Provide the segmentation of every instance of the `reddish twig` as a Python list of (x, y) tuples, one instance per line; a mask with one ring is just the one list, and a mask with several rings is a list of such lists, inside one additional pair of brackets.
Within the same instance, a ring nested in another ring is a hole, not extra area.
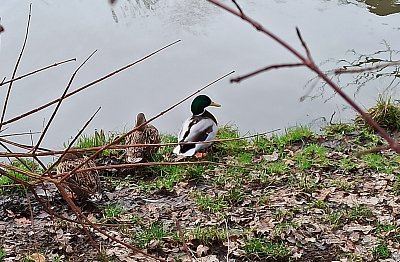
[(97, 51), (98, 50), (95, 50), (88, 56), (74, 72), (71, 77), (66, 87), (57, 104), (49, 120), (41, 134), (35, 146), (32, 150), (34, 154), (39, 147), (50, 126), (50, 125), (54, 119), (61, 105), (61, 104), (65, 97), (75, 77), (78, 72), (85, 64)]
[(70, 150), (75, 142), (83, 132), (89, 124), (94, 118), (101, 108), (100, 106), (95, 112), (84, 125), (79, 131), (69, 144), (67, 148), (66, 148), (58, 159), (43, 172), (43, 174), (45, 174), (54, 168), (61, 160), (64, 155), (68, 152), (71, 152), (68, 150)]
[(189, 258), (190, 256), (191, 261), (193, 261), (190, 251), (186, 243), (185, 237), (180, 225), (179, 221), (175, 217), (175, 222), (178, 232), (180, 238), (182, 242), (184, 251), (185, 251), (188, 256)]
[[(206, 0), (211, 3), (244, 20), (249, 23), (259, 31), (265, 34), (277, 42), (285, 48), (295, 56), (306, 66), (313, 71), (324, 81), (349, 104), (364, 118), (366, 122), (378, 132), (388, 143), (392, 149), (398, 153), (400, 152), (400, 145), (376, 122), (372, 118), (342, 90), (323, 72), (319, 68), (313, 61), (305, 57), (287, 43), (271, 32), (263, 27), (263, 26), (248, 16), (237, 11), (216, 0)], [(302, 39), (301, 35), (299, 35), (300, 41), (305, 44), (303, 45), (307, 51), (308, 49), (305, 43)]]
[(235, 82), (237, 83), (250, 77), (252, 77), (260, 73), (273, 69), (286, 68), (290, 67), (294, 67), (305, 66), (305, 64), (303, 63), (291, 63), (287, 64), (280, 64), (268, 66), (264, 68), (260, 69), (250, 73), (230, 80), (231, 82)]
[[(23, 54), (25, 49), (26, 44), (29, 32), (30, 21), (31, 19), (32, 4), (30, 4), (29, 7), (29, 12), (28, 19), (27, 23), (25, 36), (22, 48), (16, 63), (11, 79), (13, 79), (15, 76), (19, 65)], [(13, 82), (14, 81), (10, 81), (8, 87), (6, 96), (0, 120), (0, 129), (2, 128), (3, 122), (8, 104), (9, 99)]]
[(49, 65), (45, 67), (35, 70), (31, 72), (14, 78), (6, 81), (3, 80), (0, 84), (0, 86), (7, 84), (11, 82), (15, 82), (16, 81), (24, 78), (37, 73), (43, 71), (52, 67), (55, 67), (59, 65), (73, 61), (76, 61), (76, 58), (72, 58), (74, 59), (70, 59), (55, 63), (51, 65)]
[(63, 181), (68, 177), (74, 172), (76, 171), (88, 162), (88, 161), (93, 159), (99, 154), (106, 149), (107, 149), (111, 146), (117, 144), (125, 138), (131, 134), (145, 125), (158, 118), (165, 114), (192, 97), (197, 94), (221, 80), (234, 73), (234, 71), (232, 71), (215, 80), (205, 86), (194, 92), (180, 101), (153, 117), (148, 120), (125, 134), (116, 139), (110, 143), (102, 147), (92, 155), (80, 164), (78, 165), (60, 180)]
[[(279, 129), (275, 129), (268, 132), (260, 133), (252, 135), (235, 138), (222, 139), (218, 139), (207, 141), (199, 142), (171, 143), (149, 144), (144, 144), (122, 145), (113, 145), (107, 148), (110, 149), (124, 149), (132, 147), (144, 147), (144, 146), (148, 147), (155, 146), (153, 147), (173, 146), (187, 144), (217, 143), (221, 143), (229, 141), (241, 140), (264, 135), (281, 130)], [(102, 146), (86, 148), (80, 148), (70, 149), (70, 146), (66, 149), (57, 151), (46, 150), (46, 152), (41, 152), (34, 154), (37, 156), (49, 156), (54, 155), (65, 154), (67, 151), (71, 153), (80, 152), (85, 152), (96, 151), (102, 148)], [(0, 157), (33, 157), (32, 153), (10, 153), (0, 152)], [(16, 145), (22, 148), (27, 148), (23, 145), (17, 144)], [(74, 140), (70, 142), (71, 146), (73, 144)], [(27, 147), (28, 150), (32, 147)], [(10, 141), (6, 142), (10, 144)]]
[[(111, 77), (116, 74), (129, 68), (147, 59), (152, 56), (173, 45), (181, 41), (182, 40), (178, 40), (176, 41), (171, 43), (151, 53), (132, 63), (118, 69), (104, 76), (85, 85), (76, 89), (76, 90), (66, 94), (64, 98), (67, 98), (76, 94), (102, 81)], [(60, 101), (61, 97), (46, 104), (29, 111), (13, 118), (5, 121), (1, 121), (0, 126), (12, 123), (25, 117), (29, 115), (33, 114), (46, 108)]]

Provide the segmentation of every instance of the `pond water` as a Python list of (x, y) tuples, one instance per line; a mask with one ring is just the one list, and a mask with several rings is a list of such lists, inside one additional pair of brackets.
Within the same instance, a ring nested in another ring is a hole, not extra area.
[[(71, 87), (72, 90), (103, 76), (146, 55), (159, 48), (178, 39), (182, 41), (141, 63), (65, 100), (42, 145), (46, 147), (57, 149), (78, 131), (98, 107), (103, 107), (85, 132), (92, 133), (96, 129), (123, 131), (133, 126), (136, 113), (142, 111), (150, 118), (206, 84), (235, 69), (235, 77), (269, 65), (297, 61), (291, 54), (270, 39), (239, 19), (203, 0), (118, 0), (113, 6), (107, 1), (72, 0), (66, 1), (44, 0), (22, 1), (2, 0), (0, 4), (1, 23), (6, 30), (1, 34), (0, 61), (0, 76), (10, 78), (22, 46), (30, 2), (32, 2), (32, 17), (27, 45), (18, 70), (17, 76), (68, 58), (77, 58), (77, 61), (58, 66), (14, 83), (5, 119), (9, 119), (60, 96), (77, 66), (94, 50), (99, 50), (78, 73)], [(244, 12), (258, 21), (297, 49), (302, 50), (294, 27), (299, 27), (315, 61), (326, 71), (341, 66), (335, 60), (345, 59), (351, 61), (356, 60), (362, 54), (373, 54), (379, 50), (387, 50), (372, 56), (395, 61), (399, 56), (395, 51), (400, 39), (400, 1), (356, 0), (277, 0), (273, 1), (257, 0), (239, 1)], [(338, 97), (331, 98), (333, 92), (317, 83), (306, 84), (315, 76), (304, 68), (294, 68), (269, 71), (237, 84), (231, 84), (228, 77), (203, 92), (221, 104), (221, 108), (211, 109), (221, 124), (234, 124), (244, 133), (264, 132), (297, 124), (311, 124), (315, 129), (335, 112), (334, 121), (343, 121), (354, 117), (354, 112)], [(358, 90), (354, 99), (365, 107), (371, 106), (380, 93), (391, 85), (390, 93), (395, 95), (396, 77), (382, 77), (368, 81)], [(188, 101), (154, 122), (162, 133), (177, 134), (182, 122), (190, 114)], [(51, 114), (54, 106), (8, 126), (7, 132), (41, 131)], [(351, 82), (359, 81), (353, 76), (345, 76), (338, 78), (331, 76), (352, 95), (359, 85)], [(7, 87), (3, 86), (0, 90), (1, 100), (5, 97)], [(20, 142), (31, 143), (31, 137), (23, 137)], [(306, 95), (312, 97), (301, 102), (300, 98)]]

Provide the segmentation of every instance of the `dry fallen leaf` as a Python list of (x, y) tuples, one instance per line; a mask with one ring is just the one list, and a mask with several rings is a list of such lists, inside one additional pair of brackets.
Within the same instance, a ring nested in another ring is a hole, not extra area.
[(209, 249), (207, 246), (199, 245), (196, 250), (196, 253), (198, 257), (202, 257), (203, 255), (207, 254), (207, 253)]
[(28, 259), (33, 261), (36, 262), (45, 262), (46, 260), (44, 256), (45, 255), (43, 255), (39, 253), (35, 253), (31, 255), (28, 258)]
[(31, 224), (31, 220), (28, 219), (24, 217), (20, 217), (22, 218), (16, 218), (15, 221), (17, 224), (24, 225), (29, 225)]

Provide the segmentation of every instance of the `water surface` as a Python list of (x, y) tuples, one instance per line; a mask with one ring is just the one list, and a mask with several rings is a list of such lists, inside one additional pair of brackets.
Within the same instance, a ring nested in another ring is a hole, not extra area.
[[(31, 26), (27, 46), (17, 73), (22, 74), (55, 62), (76, 57), (78, 61), (54, 68), (15, 83), (12, 90), (6, 120), (14, 117), (61, 95), (72, 73), (93, 50), (98, 50), (94, 57), (79, 71), (72, 85), (72, 90), (136, 60), (165, 45), (178, 39), (182, 42), (143, 62), (65, 101), (51, 127), (42, 146), (62, 149), (62, 144), (77, 132), (94, 111), (101, 106), (101, 110), (86, 132), (91, 133), (96, 129), (121, 131), (132, 127), (137, 112), (142, 111), (149, 117), (155, 115), (184, 97), (231, 70), (236, 70), (235, 77), (271, 64), (297, 62), (295, 58), (280, 46), (237, 18), (204, 1), (192, 0), (119, 0), (113, 7), (106, 1), (73, 0), (67, 1), (42, 0), (24, 1), (2, 0), (0, 6), (1, 22), (5, 29), (1, 36), (0, 63), (0, 75), (10, 77), (21, 48), (25, 32), (29, 3), (33, 3)], [(360, 54), (372, 54), (378, 50), (396, 49), (399, 41), (399, 1), (328, 1), (324, 0), (294, 1), (277, 0), (273, 1), (254, 0), (239, 2), (246, 13), (298, 49), (302, 50), (294, 28), (299, 27), (311, 50), (314, 59), (326, 71), (341, 65), (334, 63), (333, 59), (353, 60)], [(212, 109), (221, 124), (234, 124), (243, 132), (263, 132), (277, 128), (283, 128), (298, 124), (313, 124), (317, 126), (336, 112), (334, 120), (345, 120), (354, 117), (353, 110), (342, 110), (347, 105), (338, 97), (327, 100), (332, 94), (330, 90), (321, 91), (319, 83), (309, 94), (310, 85), (305, 86), (314, 75), (303, 68), (270, 71), (238, 84), (232, 84), (226, 79), (209, 88), (205, 93), (221, 104), (222, 108)], [(161, 132), (176, 134), (183, 120), (190, 115), (189, 101), (154, 122)], [(365, 107), (371, 106), (379, 94), (387, 87), (392, 79), (382, 78), (364, 84), (354, 99)], [(50, 116), (52, 107), (9, 126), (7, 132), (40, 131)], [(354, 78), (345, 76), (340, 79), (340, 85), (345, 86)], [(352, 85), (346, 91), (353, 96), (356, 86)], [(376, 54), (383, 59), (388, 59), (389, 53)], [(317, 97), (299, 102), (304, 95)], [(397, 53), (391, 52), (392, 60), (399, 59)], [(4, 98), (6, 88), (1, 86), (0, 93)], [(31, 143), (31, 139), (27, 136), (22, 142)]]

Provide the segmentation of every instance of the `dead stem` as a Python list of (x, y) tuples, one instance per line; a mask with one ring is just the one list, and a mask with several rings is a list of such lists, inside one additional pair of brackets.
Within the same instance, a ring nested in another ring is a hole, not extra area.
[[(15, 78), (16, 73), (24, 51), (26, 44), (29, 32), (29, 28), (30, 24), (32, 7), (32, 2), (29, 6), (29, 12), (28, 19), (27, 23), (25, 36), (22, 48), (21, 50), (15, 66), (14, 69), (11, 79)], [(13, 82), (14, 81), (10, 81), (9, 84), (5, 100), (1, 116), (0, 123), (0, 129), (2, 129), (3, 124), (2, 124), (4, 119), (8, 103), (10, 95)]]
[(188, 96), (165, 110), (161, 112), (157, 115), (151, 118), (145, 122), (123, 135), (116, 139), (110, 143), (102, 147), (92, 155), (80, 164), (76, 166), (76, 167), (63, 177), (61, 178), (60, 182), (64, 181), (67, 178), (74, 172), (80, 168), (84, 165), (90, 160), (92, 160), (99, 154), (106, 149), (107, 149), (111, 146), (116, 144), (123, 140), (125, 137), (131, 134), (143, 126), (158, 118), (176, 107), (200, 92), (211, 86), (221, 80), (234, 73), (234, 71), (231, 71), (208, 84), (198, 90), (194, 92)]
[(53, 63), (55, 64), (49, 65), (47, 66), (33, 71), (28, 73), (14, 78), (9, 80), (0, 82), (0, 86), (7, 84), (11, 82), (15, 82), (16, 81), (24, 78), (37, 73), (59, 65), (73, 61), (76, 61), (76, 58), (72, 58), (74, 59), (70, 59), (59, 62)]
[[(181, 41), (182, 40), (177, 40), (151, 53), (132, 63), (118, 69), (106, 75), (83, 86), (82, 86), (71, 92), (66, 94), (64, 98), (67, 98), (76, 94), (84, 90), (117, 74), (145, 60), (154, 55), (175, 44)], [(58, 98), (41, 106), (22, 114), (11, 119), (5, 121), (1, 121), (0, 126), (9, 124), (13, 122), (17, 121), (25, 117), (35, 113), (44, 109), (58, 102), (62, 98)]]
[(50, 126), (50, 125), (54, 119), (60, 107), (62, 102), (66, 96), (67, 93), (75, 77), (78, 72), (86, 63), (97, 51), (98, 50), (95, 50), (82, 62), (74, 72), (71, 77), (66, 87), (57, 104), (47, 124), (41, 134), (41, 135), (32, 151), (34, 154), (44, 138)]

